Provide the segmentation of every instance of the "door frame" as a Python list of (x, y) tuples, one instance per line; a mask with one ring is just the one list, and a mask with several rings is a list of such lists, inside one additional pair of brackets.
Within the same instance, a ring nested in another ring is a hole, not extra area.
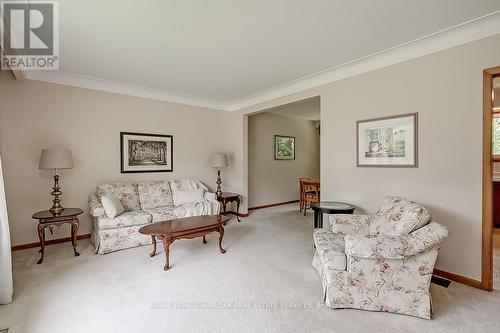
[(492, 164), (493, 160), (492, 151), (492, 128), (493, 106), (493, 98), (492, 94), (493, 88), (493, 78), (500, 76), (500, 66), (489, 68), (483, 71), (483, 159), (482, 210), (482, 249), (481, 272), (481, 289), (489, 291), (493, 291), (493, 256), (492, 252), (493, 218), (493, 185)]

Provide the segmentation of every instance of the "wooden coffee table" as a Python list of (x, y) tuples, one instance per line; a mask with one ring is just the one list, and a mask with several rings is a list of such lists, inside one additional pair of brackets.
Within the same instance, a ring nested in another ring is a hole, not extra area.
[(199, 237), (203, 237), (203, 243), (206, 244), (206, 240), (205, 235), (214, 232), (219, 232), (219, 248), (221, 253), (225, 253), (225, 251), (222, 247), (222, 241), (224, 233), (223, 223), (224, 225), (229, 219), (228, 217), (217, 215), (206, 215), (202, 216), (199, 216), (183, 218), (165, 221), (153, 223), (142, 227), (138, 230), (142, 234), (149, 235), (152, 237), (153, 245), (153, 250), (150, 255), (152, 258), (156, 253), (156, 237), (162, 240), (166, 259), (164, 269), (165, 271), (169, 269), (169, 247), (176, 239), (189, 239)]

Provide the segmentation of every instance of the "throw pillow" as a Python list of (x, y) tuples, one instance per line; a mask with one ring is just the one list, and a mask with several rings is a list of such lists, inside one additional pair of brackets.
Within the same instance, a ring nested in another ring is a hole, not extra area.
[(103, 207), (106, 214), (109, 218), (114, 218), (124, 212), (124, 208), (119, 199), (114, 196), (110, 195), (104, 195), (106, 196), (102, 196), (101, 201)]
[(203, 189), (196, 189), (194, 190), (179, 190), (173, 191), (173, 200), (175, 205), (177, 206), (182, 205), (188, 203), (193, 203), (198, 202), (204, 199), (205, 190)]

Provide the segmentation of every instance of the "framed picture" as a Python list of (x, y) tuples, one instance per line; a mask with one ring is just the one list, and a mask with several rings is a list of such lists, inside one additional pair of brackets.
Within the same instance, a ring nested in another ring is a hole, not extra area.
[(173, 135), (163, 135), (125, 132), (120, 132), (121, 160), (121, 173), (156, 172), (173, 172)]
[(418, 113), (400, 115), (357, 121), (357, 167), (417, 167), (418, 153)]
[(274, 150), (275, 151), (274, 156), (275, 160), (295, 160), (295, 137), (287, 136), (275, 135)]

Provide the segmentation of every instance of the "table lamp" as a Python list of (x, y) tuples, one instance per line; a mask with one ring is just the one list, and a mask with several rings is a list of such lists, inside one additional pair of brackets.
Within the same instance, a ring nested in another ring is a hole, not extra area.
[(72, 154), (71, 150), (65, 149), (42, 149), (40, 159), (39, 165), (39, 169), (45, 169), (54, 170), (54, 186), (51, 193), (54, 196), (52, 208), (48, 210), (55, 215), (60, 214), (64, 209), (61, 205), (59, 197), (63, 194), (59, 185), (59, 180), (58, 169), (72, 169), (74, 166)]
[(221, 175), (221, 171), (220, 169), (228, 166), (228, 162), (227, 155), (224, 153), (217, 153), (212, 156), (212, 167), (217, 168), (217, 182), (216, 180), (217, 187), (216, 192), (216, 196), (219, 197), (222, 195), (221, 184), (222, 184)]

